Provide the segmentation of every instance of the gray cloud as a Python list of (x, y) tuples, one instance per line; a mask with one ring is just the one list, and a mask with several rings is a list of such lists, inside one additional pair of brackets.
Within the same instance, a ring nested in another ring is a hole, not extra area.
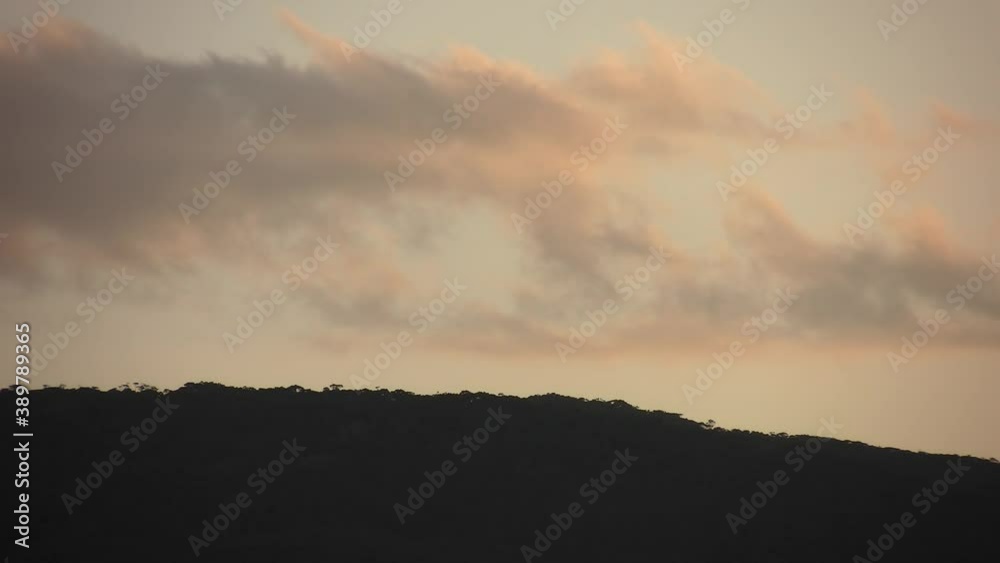
[[(467, 206), (482, 206), (496, 214), (500, 225), (569, 164), (571, 152), (597, 135), (606, 118), (621, 114), (631, 129), (520, 238), (504, 233), (497, 244), (513, 244), (524, 259), (510, 275), (529, 279), (533, 289), (512, 287), (513, 311), (476, 302), (446, 331), (448, 346), (478, 350), (547, 350), (582, 313), (614, 294), (614, 280), (641, 263), (651, 247), (663, 246), (675, 254), (667, 270), (652, 281), (630, 316), (607, 330), (607, 347), (661, 348), (728, 333), (769, 304), (772, 289), (791, 285), (804, 295), (781, 329), (787, 339), (819, 334), (834, 341), (892, 339), (910, 329), (922, 306), (941, 304), (949, 289), (976, 272), (978, 257), (943, 249), (922, 226), (889, 232), (902, 246), (872, 245), (864, 248), (812, 240), (772, 200), (750, 192), (731, 207), (724, 224), (735, 257), (720, 262), (689, 254), (666, 235), (648, 227), (657, 207), (635, 197), (629, 159), (654, 153), (668, 161), (682, 153), (685, 135), (704, 134), (741, 142), (765, 130), (757, 116), (771, 107), (752, 84), (705, 59), (706, 77), (681, 81), (663, 43), (651, 36), (642, 63), (600, 60), (561, 79), (545, 78), (512, 64), (465, 52), (440, 61), (396, 61), (370, 54), (344, 62), (338, 44), (288, 17), (291, 29), (316, 51), (316, 64), (296, 68), (276, 58), (260, 61), (207, 58), (200, 61), (161, 60), (127, 48), (70, 21), (55, 21), (20, 54), (0, 50), (0, 79), (16, 86), (0, 90), (0, 107), (8, 130), (0, 159), (0, 220), (11, 237), (3, 243), (0, 279), (9, 283), (80, 284), (80, 273), (129, 265), (150, 276), (199, 275), (205, 262), (240, 271), (249, 278), (279, 272), (294, 254), (292, 232), (328, 233), (344, 244), (340, 275), (324, 277), (303, 292), (313, 309), (333, 326), (376, 331), (398, 326), (420, 297), (402, 253), (433, 254), (432, 240)], [(384, 172), (396, 169), (399, 157), (440, 126), (450, 138), (394, 195), (386, 187)], [(968, 305), (977, 327), (963, 327), (948, 338), (960, 343), (988, 343), (1000, 314), (1000, 299), (993, 285)], [(177, 208), (233, 158), (245, 169), (206, 210), (186, 224)], [(116, 128), (60, 183), (51, 165), (106, 117)], [(268, 124), (274, 108), (285, 108), (297, 117), (253, 162), (244, 162), (239, 143)], [(485, 75), (503, 84), (456, 132), (443, 119), (444, 112), (474, 91)], [(170, 75), (122, 120), (112, 102), (137, 85), (157, 65)], [(607, 203), (611, 196), (622, 204), (612, 213)], [(870, 138), (872, 127), (851, 126)], [(830, 138), (844, 138), (843, 125)]]

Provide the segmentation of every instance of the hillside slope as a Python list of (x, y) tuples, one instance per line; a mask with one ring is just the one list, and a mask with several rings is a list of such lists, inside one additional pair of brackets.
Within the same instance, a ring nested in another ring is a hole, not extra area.
[[(879, 535), (897, 533), (880, 562), (998, 561), (1000, 466), (994, 462), (876, 448), (857, 443), (709, 429), (671, 414), (641, 411), (620, 402), (585, 401), (550, 395), (526, 399), (478, 394), (425, 396), (383, 391), (247, 390), (199, 383), (169, 393), (49, 389), (31, 392), (31, 561), (204, 561), (562, 562), (828, 562), (880, 555)], [(934, 482), (953, 481), (942, 495), (934, 494)], [(10, 560), (24, 560), (18, 548)], [(14, 393), (2, 391), (9, 404)]]

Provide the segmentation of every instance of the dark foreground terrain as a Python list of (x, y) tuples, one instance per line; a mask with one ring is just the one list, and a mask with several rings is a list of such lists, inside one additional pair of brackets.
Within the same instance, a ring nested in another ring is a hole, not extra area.
[[(1000, 465), (990, 461), (880, 449), (857, 443), (709, 429), (671, 414), (641, 411), (620, 402), (585, 401), (552, 396), (523, 399), (482, 394), (426, 396), (380, 391), (247, 390), (200, 384), (168, 393), (50, 389), (31, 392), (30, 487), (30, 550), (8, 548), (11, 561), (105, 562), (203, 561), (264, 562), (634, 562), (825, 562), (829, 561), (934, 562), (999, 561)], [(2, 391), (8, 405), (15, 395)]]

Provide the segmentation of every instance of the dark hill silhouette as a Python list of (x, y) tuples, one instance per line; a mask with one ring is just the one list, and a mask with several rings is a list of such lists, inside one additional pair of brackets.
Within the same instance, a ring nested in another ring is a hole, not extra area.
[[(420, 396), (404, 392), (282, 389), (256, 390), (193, 383), (166, 395), (176, 409), (130, 451), (121, 436), (155, 412), (164, 395), (150, 389), (112, 391), (48, 389), (31, 392), (31, 551), (27, 560), (17, 548), (10, 560), (55, 561), (412, 562), (524, 562), (522, 544), (535, 547), (536, 535), (576, 501), (584, 511), (534, 562), (848, 562), (864, 553), (907, 510), (917, 521), (879, 560), (883, 562), (935, 562), (998, 561), (1000, 464), (967, 457), (960, 461), (970, 469), (923, 515), (913, 497), (943, 477), (956, 457), (877, 448), (854, 442), (828, 440), (796, 473), (785, 457), (808, 438), (712, 429), (672, 414), (638, 410), (622, 402), (587, 401), (550, 395), (525, 399), (476, 393)], [(789, 480), (734, 535), (726, 518), (779, 470), (787, 471)], [(203, 522), (220, 515), (219, 503), (233, 503), (242, 491), (252, 501), (196, 558), (189, 537), (203, 535)], [(456, 472), (401, 524), (395, 507), (448, 460)], [(125, 460), (68, 515), (64, 498), (103, 463), (117, 449)], [(281, 473), (259, 494), (248, 482), (248, 475), (282, 457)], [(596, 500), (580, 486), (612, 467), (623, 470)], [(469, 455), (453, 444), (482, 427), (488, 440)], [(282, 454), (287, 442), (306, 451)], [(10, 404), (15, 396), (8, 389), (2, 393)]]

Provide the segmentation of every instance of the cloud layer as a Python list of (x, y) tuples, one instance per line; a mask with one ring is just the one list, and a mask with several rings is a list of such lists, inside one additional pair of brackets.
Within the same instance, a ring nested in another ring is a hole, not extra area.
[[(717, 229), (724, 246), (715, 253), (696, 250), (662, 226), (662, 217), (685, 212), (668, 187), (656, 186), (659, 171), (690, 162), (725, 163), (774, 134), (774, 123), (789, 110), (749, 78), (706, 55), (682, 70), (672, 56), (683, 45), (638, 24), (642, 45), (633, 52), (601, 52), (562, 76), (546, 76), (518, 62), (495, 60), (471, 48), (456, 48), (444, 58), (431, 60), (387, 56), (366, 50), (346, 59), (343, 39), (327, 36), (285, 12), (282, 21), (315, 54), (312, 64), (294, 67), (279, 59), (175, 61), (146, 56), (69, 20), (54, 21), (20, 53), (0, 46), (0, 76), (8, 87), (0, 95), (8, 132), (0, 161), (0, 223), (10, 235), (0, 248), (0, 281), (40, 291), (87, 284), (88, 274), (128, 266), (168, 288), (208, 288), (222, 271), (253, 286), (301, 259), (313, 238), (328, 235), (341, 243), (337, 274), (320, 274), (302, 293), (329, 331), (317, 336), (330, 342), (393, 330), (453, 272), (433, 265), (442, 240), (463, 238), (469, 216), (481, 217), (489, 246), (466, 252), (469, 264), (499, 269), (498, 290), (470, 298), (436, 343), (448, 350), (494, 353), (546, 353), (607, 299), (622, 299), (619, 282), (645, 264), (654, 250), (671, 255), (665, 268), (654, 272), (591, 345), (595, 351), (649, 353), (723, 344), (772, 303), (776, 289), (790, 288), (801, 297), (772, 332), (776, 340), (832, 346), (890, 346), (937, 307), (945, 307), (948, 294), (982, 269), (981, 256), (954, 236), (934, 210), (888, 216), (864, 239), (851, 244), (837, 231), (823, 238), (803, 228), (758, 179), (729, 201), (719, 200)], [(781, 148), (802, 154), (870, 147), (896, 155), (924, 149), (941, 127), (954, 126), (968, 143), (993, 142), (996, 126), (940, 104), (930, 108), (919, 131), (900, 131), (873, 94), (860, 92)], [(994, 346), (1000, 333), (1000, 292), (989, 284), (964, 306), (965, 323), (947, 327), (939, 342), (959, 346)], [(197, 216), (182, 212), (233, 159), (242, 169)], [(438, 131), (445, 136), (403, 182), (389, 189), (386, 173), (402, 174), (401, 163)], [(103, 121), (114, 126), (78, 165), (59, 174), (52, 163), (68, 163), (67, 149), (93, 137)], [(251, 151), (245, 142), (273, 122), (276, 109), (295, 117), (272, 141)], [(536, 218), (517, 226), (527, 207), (561, 176), (571, 178)], [(869, 157), (873, 175), (888, 183), (899, 168), (894, 160)], [(163, 82), (128, 100), (153, 69), (158, 69)], [(724, 180), (726, 165), (711, 167)]]

